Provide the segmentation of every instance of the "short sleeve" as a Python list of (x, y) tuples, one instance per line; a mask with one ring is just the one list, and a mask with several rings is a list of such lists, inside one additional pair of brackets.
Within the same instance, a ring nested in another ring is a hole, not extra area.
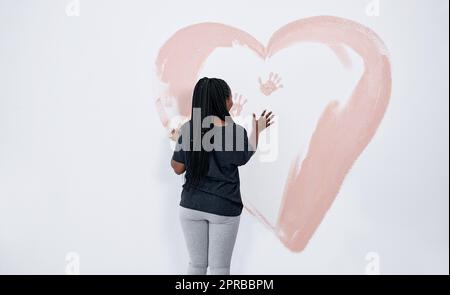
[(244, 137), (244, 150), (242, 151), (240, 151), (239, 161), (238, 165), (240, 166), (246, 164), (254, 154), (255, 152), (254, 148), (250, 145), (247, 132), (244, 127), (243, 129)]
[(174, 161), (185, 164), (185, 153), (187, 153), (183, 150), (182, 141), (183, 141), (182, 134), (180, 134), (177, 140), (172, 158)]

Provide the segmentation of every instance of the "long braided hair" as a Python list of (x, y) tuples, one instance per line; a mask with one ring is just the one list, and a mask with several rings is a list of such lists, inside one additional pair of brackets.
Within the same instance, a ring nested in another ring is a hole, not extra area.
[[(202, 127), (202, 123), (205, 118), (211, 116), (215, 116), (224, 121), (226, 117), (231, 118), (226, 103), (231, 96), (231, 90), (229, 86), (224, 80), (217, 78), (212, 78), (204, 77), (199, 80), (195, 86), (193, 93), (191, 118), (190, 122), (191, 134), (193, 138), (197, 138), (197, 142), (191, 141), (191, 146), (188, 154), (190, 158), (190, 164), (187, 168), (187, 182), (193, 185), (197, 185), (201, 179), (207, 174), (209, 167), (209, 152), (205, 150), (202, 144), (204, 134), (212, 128), (211, 124), (208, 124), (209, 127)], [(199, 136), (194, 136), (195, 131)], [(194, 115), (198, 116), (194, 121)], [(200, 117), (200, 122), (197, 121)]]

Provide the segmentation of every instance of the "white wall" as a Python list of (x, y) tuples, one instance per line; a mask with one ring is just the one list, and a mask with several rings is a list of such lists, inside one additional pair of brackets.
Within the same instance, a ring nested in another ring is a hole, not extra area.
[[(66, 256), (70, 251), (78, 253), (81, 274), (175, 274), (183, 272), (188, 259), (176, 213), (182, 180), (171, 172), (169, 161), (171, 154), (169, 143), (154, 106), (154, 97), (159, 92), (155, 80), (154, 63), (160, 47), (176, 30), (200, 22), (218, 22), (245, 30), (265, 45), (273, 32), (290, 21), (317, 15), (334, 15), (356, 21), (374, 30), (385, 42), (390, 52), (393, 78), (391, 101), (378, 131), (347, 176), (337, 198), (305, 250), (300, 253), (291, 253), (267, 230), (245, 211), (243, 217), (233, 259), (232, 271), (237, 274), (364, 274), (368, 263), (367, 252), (378, 252), (382, 274), (449, 274), (449, 171), (448, 0), (380, 0), (380, 16), (368, 16), (365, 11), (368, 0), (272, 1), (159, 1), (80, 0), (80, 16), (66, 16), (66, 6), (73, 1), (26, 1), (0, 0), (0, 274), (64, 274), (67, 266)], [(311, 58), (299, 57), (303, 72), (284, 64), (290, 57), (278, 60), (284, 81), (299, 84), (286, 89), (278, 99), (290, 100), (289, 108), (298, 109), (300, 117), (317, 115), (318, 101), (291, 99), (314, 84), (320, 70), (330, 78), (329, 88), (317, 90), (327, 95), (347, 93), (355, 81), (339, 76), (333, 79), (331, 73), (339, 73), (338, 65), (323, 62), (318, 68), (313, 61), (327, 61), (326, 54), (312, 45), (301, 50), (313, 54)], [(266, 74), (269, 68), (244, 66), (245, 58), (236, 52), (234, 61), (219, 58), (226, 53), (216, 52), (202, 70), (202, 75), (229, 76), (232, 88), (250, 98), (265, 97), (245, 88), (248, 75)], [(243, 191), (247, 193), (257, 189), (251, 171), (253, 163), (242, 169)], [(266, 103), (276, 109), (282, 102), (255, 100), (247, 106), (256, 111)], [(283, 171), (287, 155), (283, 152), (274, 168)], [(356, 77), (362, 66), (357, 59), (351, 77)], [(300, 139), (294, 134), (285, 134), (294, 142)], [(270, 187), (281, 191), (281, 181)], [(313, 87), (305, 93), (315, 94)], [(266, 213), (274, 218), (276, 211)]]

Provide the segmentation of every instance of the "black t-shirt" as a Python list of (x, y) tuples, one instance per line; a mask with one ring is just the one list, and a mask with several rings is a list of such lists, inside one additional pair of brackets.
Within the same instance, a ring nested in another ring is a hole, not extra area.
[(243, 206), (240, 191), (240, 183), (238, 167), (247, 163), (255, 151), (249, 142), (246, 130), (241, 126), (235, 123), (224, 126), (215, 126), (207, 133), (214, 134), (213, 140), (208, 141), (213, 143), (208, 153), (209, 159), (209, 168), (207, 174), (200, 179), (199, 183), (194, 186), (188, 181), (189, 177), (189, 168), (190, 162), (189, 158), (190, 142), (194, 137), (191, 131), (190, 122), (186, 122), (180, 129), (180, 134), (172, 159), (178, 162), (185, 164), (186, 170), (185, 181), (182, 191), (180, 205), (184, 207), (220, 215), (229, 216), (237, 216), (241, 214)]

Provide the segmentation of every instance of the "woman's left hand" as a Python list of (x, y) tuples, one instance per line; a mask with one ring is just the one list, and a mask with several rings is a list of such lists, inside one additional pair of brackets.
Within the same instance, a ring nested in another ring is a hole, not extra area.
[(253, 127), (260, 133), (264, 130), (270, 126), (274, 124), (274, 123), (273, 119), (275, 115), (270, 111), (264, 110), (259, 118), (257, 119), (255, 114), (253, 112)]

